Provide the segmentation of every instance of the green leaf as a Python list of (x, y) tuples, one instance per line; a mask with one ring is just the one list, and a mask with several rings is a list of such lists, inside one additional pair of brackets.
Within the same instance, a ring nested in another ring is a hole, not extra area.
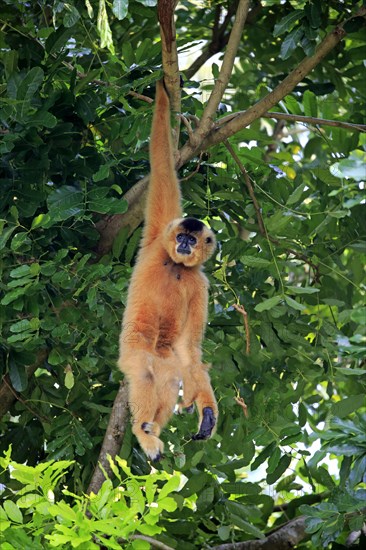
[(83, 193), (74, 187), (66, 185), (68, 186), (63, 186), (57, 189), (48, 197), (47, 201), (49, 209), (49, 214), (53, 222), (61, 221), (77, 215), (83, 212)]
[(270, 266), (272, 262), (264, 258), (260, 258), (255, 256), (250, 256), (246, 255), (241, 257), (241, 260), (245, 266), (250, 267), (256, 267), (261, 268)]
[(39, 67), (33, 67), (24, 77), (21, 81), (18, 87), (17, 92), (17, 99), (26, 102), (31, 102), (36, 94), (43, 81), (44, 75), (43, 70)]
[(164, 485), (160, 491), (159, 493), (158, 500), (165, 498), (168, 495), (172, 492), (176, 491), (178, 488), (180, 484), (180, 476), (176, 475), (172, 477), (164, 484)]
[(273, 473), (274, 471), (277, 467), (281, 457), (281, 453), (280, 448), (276, 447), (273, 452), (270, 456), (268, 460), (267, 475)]
[(14, 522), (20, 524), (18, 523), (23, 523), (23, 516), (21, 511), (18, 507), (13, 501), (9, 500), (4, 500), (3, 505), (4, 509), (9, 519)]
[(318, 113), (317, 102), (315, 94), (309, 90), (305, 90), (303, 97), (304, 112), (306, 116), (314, 117), (318, 117)]
[(129, 1), (127, 0), (113, 0), (113, 4), (112, 11), (119, 21), (120, 20), (124, 19), (127, 15), (128, 11), (128, 7)]
[(65, 374), (65, 378), (64, 383), (66, 388), (70, 390), (71, 389), (73, 388), (74, 384), (74, 376), (71, 367), (67, 367), (66, 370)]
[(66, 47), (67, 43), (69, 39), (72, 35), (73, 31), (71, 28), (65, 28), (62, 24), (58, 29), (49, 36), (46, 41), (46, 50), (50, 56), (54, 54), (65, 47)]
[(260, 539), (264, 539), (265, 537), (263, 533), (256, 527), (252, 524), (248, 522), (240, 517), (234, 514), (231, 514), (231, 519), (234, 524), (245, 532), (253, 537)]
[(76, 8), (76, 7), (68, 3), (64, 3), (64, 8), (66, 12), (63, 18), (63, 23), (66, 28), (69, 28), (75, 25), (80, 18), (80, 14)]
[(332, 413), (338, 417), (343, 418), (358, 410), (361, 407), (366, 405), (366, 401), (365, 394), (360, 394), (356, 395), (353, 395), (349, 397), (342, 399), (337, 402), (332, 404)]
[(17, 227), (15, 224), (14, 226), (6, 228), (5, 230), (2, 229), (0, 237), (0, 250), (4, 249), (8, 240), (14, 231)]
[(26, 371), (26, 368), (24, 364), (20, 364), (11, 358), (9, 362), (9, 374), (10, 380), (14, 389), (18, 392), (22, 392), (27, 388), (28, 384), (28, 379)]
[(288, 206), (298, 202), (300, 199), (303, 193), (305, 188), (305, 184), (303, 183), (302, 183), (293, 191), (287, 200), (286, 203)]
[(285, 300), (288, 305), (292, 308), (299, 311), (303, 311), (307, 307), (286, 295), (285, 296)]
[(106, 8), (105, 0), (99, 0), (99, 9), (97, 19), (97, 29), (99, 33), (101, 41), (100, 42), (100, 47), (102, 48), (107, 47), (112, 54), (116, 53), (115, 52), (113, 42), (112, 35), (109, 23), (108, 16)]
[(292, 286), (288, 285), (290, 286), (286, 286), (286, 290), (287, 288), (291, 293), (298, 294), (311, 294), (318, 293), (320, 289), (312, 287)]
[(258, 312), (269, 310), (273, 308), (283, 300), (282, 296), (276, 296), (269, 298), (260, 303), (255, 306), (255, 310)]
[(281, 60), (285, 60), (289, 58), (298, 45), (303, 35), (303, 31), (301, 27), (291, 32), (285, 39), (281, 45), (280, 54)]
[(286, 471), (290, 464), (292, 459), (290, 455), (284, 454), (281, 458), (276, 468), (275, 469), (272, 473), (267, 475), (266, 479), (267, 483), (271, 485), (272, 484), (280, 478), (282, 474)]
[(34, 218), (31, 226), (31, 230), (48, 225), (49, 221), (50, 223), (51, 218), (49, 214), (40, 214)]
[(273, 34), (274, 38), (279, 36), (287, 31), (291, 30), (295, 24), (305, 16), (304, 10), (295, 10), (286, 16), (280, 18), (280, 22), (275, 25)]
[(15, 278), (19, 278), (24, 277), (30, 273), (30, 266), (26, 264), (11, 270), (9, 274), (10, 274), (10, 277)]

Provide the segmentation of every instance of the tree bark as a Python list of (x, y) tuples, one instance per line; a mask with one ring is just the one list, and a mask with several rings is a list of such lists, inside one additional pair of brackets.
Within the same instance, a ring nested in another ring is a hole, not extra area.
[(210, 550), (288, 550), (298, 544), (306, 536), (305, 529), (305, 516), (300, 516), (285, 524), (277, 530), (264, 539), (244, 541), (245, 542), (228, 543), (211, 547)]
[(104, 470), (108, 477), (112, 477), (112, 471), (107, 456), (110, 455), (112, 459), (117, 455), (120, 450), (124, 437), (129, 416), (128, 409), (128, 391), (127, 382), (123, 381), (120, 385), (112, 410), (108, 425), (98, 459), (98, 464), (95, 469), (87, 490), (88, 495), (92, 492), (96, 494), (99, 490), (105, 480)]

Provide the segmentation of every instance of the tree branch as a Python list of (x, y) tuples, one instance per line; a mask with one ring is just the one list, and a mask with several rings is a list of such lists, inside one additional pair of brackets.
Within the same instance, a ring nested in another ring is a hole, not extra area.
[[(274, 117), (274, 113), (267, 112), (271, 108), (293, 90), (296, 85), (314, 68), (318, 65), (323, 58), (343, 39), (346, 33), (341, 26), (335, 28), (323, 41), (318, 47), (316, 53), (312, 56), (305, 58), (294, 71), (289, 74), (282, 83), (277, 86), (272, 92), (246, 111), (235, 115), (229, 115), (223, 119), (219, 120), (215, 128), (208, 131), (207, 136), (202, 135), (200, 143), (194, 145), (191, 140), (187, 141), (180, 151), (176, 165), (177, 170), (194, 157), (212, 146), (224, 141), (230, 136), (240, 131), (261, 116), (269, 116)], [(124, 197), (130, 206), (126, 214), (110, 216), (102, 220), (96, 225), (101, 234), (101, 238), (98, 250), (99, 255), (108, 253), (111, 249), (114, 239), (122, 227), (129, 226), (131, 233), (141, 222), (143, 218), (143, 209), (145, 194), (148, 182), (148, 175), (127, 192)], [(362, 8), (349, 19), (366, 16), (366, 8)], [(296, 119), (300, 118), (296, 114)], [(357, 126), (362, 128), (362, 124)]]
[(211, 547), (210, 550), (286, 550), (292, 548), (305, 538), (305, 516), (299, 516), (284, 525), (264, 539), (232, 543), (228, 543)]
[(345, 36), (346, 32), (343, 27), (346, 22), (353, 18), (366, 16), (366, 8), (361, 8), (358, 12), (342, 24), (329, 33), (319, 45), (314, 55), (306, 57), (275, 89), (247, 110), (225, 124), (215, 128), (208, 133), (206, 137), (202, 136), (202, 140), (201, 144), (197, 146), (196, 150), (192, 150), (192, 144), (186, 143), (182, 149), (180, 157), (180, 166), (189, 160), (196, 154), (212, 146), (222, 142), (229, 137), (246, 127), (265, 113), (292, 91), (303, 79), (309, 73), (326, 57)]
[(226, 50), (224, 56), (220, 72), (203, 113), (200, 123), (191, 141), (193, 147), (199, 145), (202, 141), (202, 137), (205, 137), (211, 128), (216, 111), (231, 76), (235, 59), (241, 39), (243, 29), (249, 9), (249, 0), (239, 0), (238, 7)]
[(96, 494), (105, 480), (105, 475), (99, 464), (100, 464), (110, 478), (112, 476), (112, 471), (106, 455), (110, 455), (113, 459), (118, 453), (122, 444), (129, 416), (128, 411), (128, 390), (126, 381), (122, 381), (114, 402), (108, 425), (98, 459), (98, 464), (95, 469), (87, 490), (88, 495), (92, 492)]
[[(358, 124), (342, 121), (325, 119), (300, 115), (274, 112), (266, 112), (260, 117), (265, 118), (269, 118), (277, 120), (287, 120), (302, 123), (307, 123), (315, 125), (320, 125), (338, 127), (350, 130), (354, 130), (362, 132), (366, 132), (366, 124)], [(245, 112), (236, 112), (223, 117), (217, 121), (216, 126), (219, 127), (234, 119)]]
[(180, 76), (179, 72), (178, 57), (176, 41), (176, 33), (174, 17), (175, 8), (178, 0), (158, 0), (158, 17), (160, 25), (160, 32), (162, 44), (162, 62), (164, 73), (164, 82), (169, 96), (171, 108), (174, 111), (180, 113), (181, 108)]
[(152, 546), (161, 550), (174, 550), (173, 548), (149, 536), (136, 534), (137, 535), (131, 535), (128, 540), (143, 540), (149, 542)]
[[(221, 5), (216, 6), (215, 19), (212, 34), (211, 42), (205, 45), (201, 54), (194, 61), (189, 68), (184, 71), (187, 79), (190, 80), (195, 73), (213, 56), (218, 53), (221, 52), (228, 42), (230, 34), (227, 30), (227, 28), (234, 13), (237, 7), (238, 2), (236, 1), (231, 2), (227, 8), (227, 12), (223, 23), (219, 26), (219, 19), (221, 15)], [(246, 21), (248, 23), (252, 25), (262, 8), (260, 1), (256, 1), (249, 12)]]

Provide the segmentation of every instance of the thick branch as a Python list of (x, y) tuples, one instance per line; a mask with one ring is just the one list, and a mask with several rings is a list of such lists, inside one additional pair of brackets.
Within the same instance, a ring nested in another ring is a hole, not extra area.
[(109, 477), (112, 477), (112, 472), (106, 455), (110, 455), (113, 459), (118, 453), (122, 444), (128, 420), (128, 399), (127, 382), (121, 382), (119, 390), (115, 399), (108, 425), (98, 459), (98, 464), (95, 469), (87, 491), (88, 494), (92, 492), (96, 494), (99, 490), (105, 479), (105, 475), (99, 465), (99, 462)]
[(174, 11), (178, 0), (158, 0), (158, 17), (160, 25), (160, 32), (162, 44), (162, 62), (164, 73), (164, 81), (169, 97), (172, 110), (180, 113), (181, 109), (180, 76), (179, 72), (177, 46), (176, 41), (176, 32), (174, 18)]
[(242, 542), (228, 543), (212, 547), (211, 550), (287, 550), (294, 547), (296, 545), (305, 537), (305, 516), (300, 516), (292, 520), (264, 539), (258, 540), (251, 540)]
[(238, 6), (234, 22), (218, 78), (215, 82), (215, 84), (203, 113), (200, 124), (193, 137), (193, 141), (195, 145), (200, 144), (202, 137), (206, 136), (212, 125), (215, 114), (229, 81), (232, 72), (235, 59), (240, 43), (243, 29), (249, 9), (249, 0), (240, 0)]
[[(196, 154), (212, 146), (222, 142), (229, 137), (247, 126), (260, 117), (275, 105), (293, 90), (303, 79), (308, 74), (327, 56), (344, 37), (347, 34), (343, 27), (346, 21), (341, 26), (337, 26), (331, 33), (327, 35), (319, 45), (314, 55), (306, 57), (275, 89), (246, 111), (231, 120), (226, 124), (212, 130), (207, 135), (200, 144), (193, 150), (191, 143), (186, 143), (181, 152), (180, 166), (189, 160)], [(352, 18), (366, 16), (366, 8), (361, 8)]]
[[(191, 139), (182, 147), (177, 164), (178, 169), (194, 157), (210, 147), (226, 140), (230, 136), (244, 128), (261, 116), (274, 116), (274, 113), (267, 113), (271, 108), (293, 90), (296, 85), (314, 68), (318, 65), (323, 58), (344, 38), (345, 32), (342, 27), (337, 27), (324, 39), (313, 56), (305, 58), (296, 69), (289, 74), (287, 78), (269, 94), (248, 110), (237, 115), (229, 115), (225, 117), (227, 122), (223, 124), (223, 118), (219, 121), (217, 127), (207, 133), (207, 137), (201, 135), (201, 143), (193, 144)], [(124, 197), (130, 205), (127, 214), (109, 217), (100, 222), (97, 228), (101, 234), (101, 239), (98, 252), (104, 254), (109, 252), (112, 246), (113, 240), (121, 228), (129, 225), (132, 231), (141, 223), (143, 216), (144, 193), (148, 182), (148, 177), (145, 177), (132, 188)], [(366, 17), (366, 8), (362, 8), (352, 17)]]

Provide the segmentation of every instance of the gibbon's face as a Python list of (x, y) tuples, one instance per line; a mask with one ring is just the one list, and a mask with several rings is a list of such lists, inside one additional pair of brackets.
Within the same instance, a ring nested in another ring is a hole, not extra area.
[(180, 263), (188, 267), (192, 267), (203, 263), (211, 256), (215, 249), (216, 245), (216, 240), (212, 231), (202, 222), (194, 218), (184, 218), (172, 221), (167, 227), (164, 236), (164, 246), (172, 260), (176, 263)]

